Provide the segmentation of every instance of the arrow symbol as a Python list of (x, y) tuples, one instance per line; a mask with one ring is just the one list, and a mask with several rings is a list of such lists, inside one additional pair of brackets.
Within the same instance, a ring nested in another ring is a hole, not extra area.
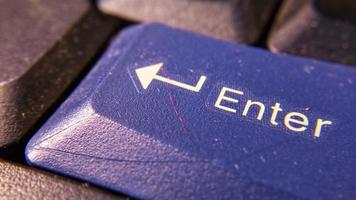
[(163, 65), (163, 63), (159, 63), (157, 64), (151, 65), (136, 69), (135, 71), (142, 86), (145, 90), (147, 89), (150, 84), (154, 79), (163, 82), (179, 87), (195, 92), (199, 92), (203, 85), (207, 77), (205, 76), (201, 76), (199, 80), (195, 86), (193, 86), (183, 83), (173, 80), (167, 78), (159, 75), (158, 74), (159, 71)]

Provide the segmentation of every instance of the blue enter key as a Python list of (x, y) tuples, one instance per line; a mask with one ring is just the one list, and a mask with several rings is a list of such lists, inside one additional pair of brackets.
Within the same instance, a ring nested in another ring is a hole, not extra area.
[(286, 55), (273, 54), (264, 50), (221, 41), (157, 24), (145, 24), (128, 28), (118, 35), (89, 74), (35, 135), (27, 146), (26, 155), (28, 162), (32, 165), (89, 182), (140, 199), (354, 199), (356, 195), (356, 69), (352, 67)]

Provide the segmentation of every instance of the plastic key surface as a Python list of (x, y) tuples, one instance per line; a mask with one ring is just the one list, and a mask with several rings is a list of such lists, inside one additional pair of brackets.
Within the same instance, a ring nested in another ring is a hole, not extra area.
[(236, 41), (244, 43), (252, 43), (257, 41), (264, 30), (267, 24), (279, 2), (279, 0), (260, 1), (260, 0), (206, 0), (117, 0), (100, 0), (98, 3), (99, 8), (104, 12), (118, 17), (141, 22), (161, 22), (176, 27), (210, 36), (216, 38), (232, 41)]
[(353, 0), (314, 0), (317, 7), (320, 10), (327, 15), (334, 17), (341, 18), (339, 19), (349, 20), (349, 22), (356, 23), (356, 12), (355, 14), (356, 8), (356, 2)]
[(95, 187), (75, 181), (71, 181), (57, 176), (27, 167), (12, 163), (0, 160), (0, 195), (1, 199), (41, 199), (104, 199), (102, 200), (125, 199), (122, 197), (109, 192), (106, 192)]
[(26, 134), (30, 132), (41, 117), (56, 101), (82, 71), (107, 39), (117, 25), (117, 21), (109, 17), (101, 15), (85, 0), (53, 0), (49, 1), (43, 0), (32, 1), (14, 0), (10, 1), (0, 0), (0, 106), (0, 147), (4, 146), (19, 140)]
[(143, 199), (320, 199), (351, 198), (355, 196), (356, 162), (356, 111), (354, 107), (356, 100), (356, 69), (345, 66), (285, 55), (277, 55), (258, 49), (223, 42), (156, 24), (137, 26), (127, 29), (114, 40), (109, 49), (79, 86), (31, 140), (26, 149), (26, 156), (30, 164), (71, 176)]
[(279, 52), (302, 56), (351, 65), (356, 65), (356, 38), (354, 37), (356, 34), (356, 2), (352, 0), (300, 0), (288, 0), (283, 2), (279, 12), (275, 21), (268, 39), (268, 46), (271, 51), (275, 52)]

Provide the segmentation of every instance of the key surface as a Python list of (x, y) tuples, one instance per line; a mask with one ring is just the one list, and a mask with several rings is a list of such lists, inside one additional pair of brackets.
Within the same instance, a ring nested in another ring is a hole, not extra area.
[(279, 0), (262, 1), (258, 0), (223, 0), (221, 1), (209, 0), (123, 0), (102, 0), (98, 1), (99, 8), (104, 12), (130, 20), (148, 22), (159, 22), (168, 24), (177, 27), (221, 39), (246, 43), (251, 43), (256, 42), (263, 31), (275, 9), (278, 4)]
[(85, 67), (113, 30), (117, 22), (111, 18), (100, 15), (96, 10), (92, 8), (86, 0), (54, 0), (50, 1), (42, 0), (30, 1), (16, 0), (10, 1), (0, 0), (0, 112), (0, 147), (18, 140), (32, 129), (34, 125), (49, 108), (55, 102), (74, 79)]
[(113, 199), (124, 199), (123, 197), (110, 193), (89, 185), (70, 180), (54, 175), (34, 169), (0, 160), (0, 195), (1, 199), (49, 199)]
[[(356, 37), (356, 21), (350, 17), (356, 16), (350, 13), (356, 13), (355, 6), (348, 6), (352, 11), (346, 11), (341, 16), (339, 12), (333, 13), (349, 2), (345, 0), (341, 1), (336, 1), (338, 5), (334, 9), (326, 10), (332, 6), (331, 1), (326, 1), (298, 0), (289, 0), (283, 2), (278, 15), (268, 39), (268, 47), (273, 52), (286, 53), (320, 59), (345, 64), (356, 65)], [(343, 20), (343, 18), (348, 19), (350, 20)]]
[[(345, 66), (284, 55), (277, 55), (258, 49), (218, 41), (160, 25), (153, 24), (137, 26), (126, 30), (114, 41), (109, 49), (82, 83), (40, 130), (35, 135), (27, 146), (26, 155), (29, 163), (44, 168), (88, 181), (141, 199), (322, 199), (351, 198), (355, 196), (356, 131), (354, 106), (356, 102), (356, 69)], [(243, 116), (248, 100), (262, 103), (266, 111), (255, 105)], [(272, 121), (272, 106), (278, 107), (277, 101), (280, 109)], [(316, 125), (318, 118), (322, 120), (318, 135)], [(222, 88), (228, 88), (220, 100)], [(329, 120), (332, 124), (321, 126)], [(258, 120), (260, 111), (263, 116)]]
[(356, 2), (353, 0), (314, 0), (317, 8), (318, 9), (326, 15), (337, 17), (341, 19), (348, 20), (351, 22), (356, 23), (356, 12), (355, 14), (356, 8)]

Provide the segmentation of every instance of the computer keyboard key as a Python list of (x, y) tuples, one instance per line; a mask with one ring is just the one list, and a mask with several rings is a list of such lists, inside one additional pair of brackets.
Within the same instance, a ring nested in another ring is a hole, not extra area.
[(0, 99), (0, 147), (18, 140), (32, 129), (34, 125), (67, 88), (70, 84), (83, 70), (99, 49), (116, 26), (117, 20), (109, 17), (104, 17), (84, 0), (53, 0), (49, 1), (43, 0), (31, 1), (14, 0), (10, 1), (0, 1)]
[(356, 109), (356, 69), (340, 65), (285, 55), (276, 55), (263, 50), (223, 42), (156, 24), (149, 24), (128, 28), (119, 36), (89, 74), (55, 113), (33, 137), (26, 148), (26, 157), (30, 164), (71, 176), (142, 199), (321, 199), (353, 198), (356, 194), (356, 135)]
[(221, 39), (246, 43), (252, 43), (257, 41), (264, 30), (271, 16), (278, 5), (279, 0), (271, 0), (267, 2), (258, 0), (224, 0), (220, 1), (212, 0), (126, 0), (100, 0), (98, 3), (99, 8), (106, 13), (130, 20), (142, 22), (158, 22), (165, 23), (170, 25), (206, 35), (216, 38)]
[(341, 19), (348, 20), (351, 22), (356, 23), (356, 2), (353, 0), (315, 0), (315, 4), (318, 9), (326, 15), (334, 17), (337, 17)]
[(72, 199), (124, 199), (124, 197), (96, 188), (87, 184), (80, 183), (76, 181), (72, 181), (61, 177), (24, 166), (19, 165), (0, 160), (0, 195), (1, 199)]
[[(326, 8), (320, 9), (322, 5), (328, 8), (331, 6), (330, 1), (294, 0), (289, 0), (283, 2), (277, 18), (273, 25), (272, 30), (268, 39), (268, 46), (271, 51), (281, 53), (287, 53), (295, 55), (303, 56), (350, 65), (356, 65), (356, 38), (354, 37), (356, 34), (356, 24), (349, 20), (344, 20), (331, 13), (334, 11), (327, 12)], [(344, 1), (335, 1), (342, 7)], [(350, 17), (345, 11), (346, 15), (341, 15), (346, 18)], [(355, 9), (352, 13), (356, 13)]]

